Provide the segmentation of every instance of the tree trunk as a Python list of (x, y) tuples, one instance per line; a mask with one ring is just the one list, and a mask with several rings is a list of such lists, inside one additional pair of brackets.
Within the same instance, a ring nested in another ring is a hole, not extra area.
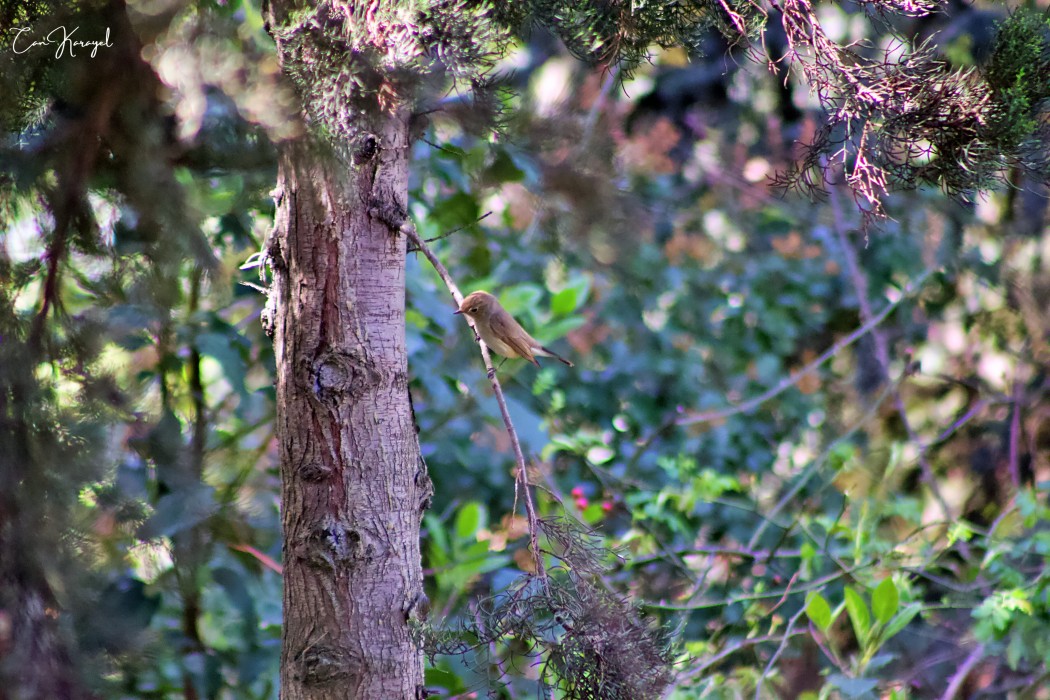
[(423, 600), (419, 539), (421, 512), (429, 493), (429, 482), (421, 461), (408, 392), (404, 316), (406, 238), (398, 230), (407, 210), (408, 144), (407, 113), (388, 114), (370, 151), (348, 166), (302, 139), (283, 145), (280, 157), (276, 223), (270, 251), (274, 277), (269, 308), (274, 336), (277, 371), (277, 434), (280, 442), (284, 547), (284, 610), (281, 699), (356, 698), (378, 700), (421, 697), (423, 677), (422, 655), (411, 635), (407, 617), (417, 601)]

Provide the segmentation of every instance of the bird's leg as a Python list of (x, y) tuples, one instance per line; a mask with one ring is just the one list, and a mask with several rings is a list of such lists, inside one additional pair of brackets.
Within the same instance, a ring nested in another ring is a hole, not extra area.
[(502, 365), (506, 362), (507, 358), (503, 358), (497, 367), (492, 369), (488, 370), (487, 375), (490, 380), (494, 378), (495, 374), (498, 370), (502, 368)]

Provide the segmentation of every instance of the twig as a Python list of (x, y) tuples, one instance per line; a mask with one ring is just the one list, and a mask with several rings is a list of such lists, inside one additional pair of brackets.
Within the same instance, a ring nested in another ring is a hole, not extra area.
[(925, 579), (946, 589), (964, 595), (971, 595), (987, 589), (989, 585), (986, 581), (980, 578), (975, 582), (971, 584), (957, 584), (949, 580), (931, 573), (927, 569), (928, 564), (924, 563), (924, 565), (915, 567), (909, 566), (902, 567), (902, 570)]
[(783, 639), (771, 657), (764, 670), (757, 680), (755, 694), (755, 700), (760, 700), (761, 696), (761, 692), (765, 679), (772, 671), (778, 659), (786, 649), (788, 642), (792, 636), (793, 628), (806, 612), (805, 606), (802, 606), (790, 620), (785, 631)]
[[(860, 268), (855, 251), (847, 237), (847, 228), (836, 185), (829, 188), (830, 192), (830, 201), (835, 225), (834, 229), (857, 297), (862, 321), (872, 318), (872, 310), (868, 295), (869, 287), (867, 277)], [(951, 520), (952, 516), (950, 508), (939, 488), (935, 474), (927, 456), (928, 450), (908, 418), (907, 409), (898, 387), (895, 386), (893, 394), (894, 404), (901, 422), (909, 439), (918, 449), (918, 460), (923, 477), (935, 499), (941, 507), (945, 520)], [(876, 354), (885, 381), (889, 380), (890, 359), (887, 339), (884, 334), (877, 329), (873, 329), (872, 338), (874, 342)]]
[[(467, 317), (467, 321), (479, 340), (479, 346), (514, 452), (517, 464), (516, 487), (523, 495), (529, 527), (530, 542), (537, 574), (549, 594), (549, 583), (538, 541), (539, 522), (528, 481), (525, 461), (518, 437), (512, 422), (503, 392), (495, 371), (488, 348), (478, 334), (473, 320)], [(406, 236), (429, 261), (442, 279), (458, 306), (462, 304), (463, 296), (447, 269), (419, 236), (410, 220), (406, 220), (400, 229)]]
[(852, 332), (835, 343), (825, 352), (793, 374), (766, 391), (737, 405), (711, 411), (693, 414), (676, 419), (676, 425), (690, 425), (721, 420), (738, 414), (750, 412), (771, 399), (790, 388), (882, 323), (901, 303), (919, 291), (929, 276), (934, 273), (936, 269), (927, 269), (903, 289), (899, 298), (891, 302), (876, 315)]
[(1009, 435), (1009, 447), (1008, 454), (1009, 470), (1015, 491), (1019, 491), (1021, 487), (1020, 454), (1021, 426), (1022, 383), (1016, 376), (1013, 384), (1011, 417)]
[(972, 697), (977, 698), (987, 697), (996, 698), (1010, 697), (1008, 691), (1017, 690), (1022, 690), (1024, 694), (1017, 696), (1021, 700), (1026, 700), (1029, 696), (1028, 694), (1046, 686), (1047, 681), (1050, 680), (1050, 672), (1045, 672), (1038, 674), (1032, 673), (1015, 680), (1005, 681), (999, 684), (977, 690)]
[[(621, 69), (618, 64), (616, 67), (609, 70), (598, 95), (592, 104), (584, 121), (579, 142), (574, 151), (578, 158), (584, 156), (589, 148), (590, 144), (598, 118), (610, 94), (620, 75)], [(537, 204), (533, 217), (523, 234), (523, 238), (529, 239), (539, 227), (546, 211), (548, 206), (541, 199)]]
[(604, 107), (609, 95), (620, 76), (621, 68), (619, 64), (607, 71), (606, 76), (599, 93), (592, 104), (584, 122), (583, 133), (577, 148), (577, 153), (582, 153), (588, 148), (600, 113)]
[(816, 630), (812, 622), (809, 623), (810, 636), (812, 640), (829, 661), (845, 674), (849, 674), (849, 670), (832, 650), (830, 644), (826, 644), (820, 639), (821, 635), (816, 634)]
[(958, 419), (950, 426), (934, 439), (931, 445), (936, 445), (942, 443), (977, 415), (981, 411), (988, 406), (992, 404), (992, 401), (985, 399), (980, 399), (973, 404), (966, 412), (963, 416)]
[(263, 566), (273, 571), (279, 575), (283, 573), (283, 567), (272, 558), (251, 545), (245, 544), (231, 544), (227, 546), (234, 550), (246, 553), (258, 560)]
[[(59, 278), (61, 273), (60, 264), (68, 254), (70, 231), (78, 211), (90, 216), (90, 208), (83, 201), (86, 197), (86, 183), (92, 172), (100, 151), (99, 145), (108, 128), (111, 116), (117, 108), (121, 95), (120, 85), (112, 81), (97, 94), (92, 102), (93, 107), (76, 123), (80, 124), (61, 139), (71, 144), (76, 143), (69, 160), (57, 169), (58, 181), (51, 202), (55, 224), (46, 255), (47, 271), (43, 287), (41, 305), (32, 323), (28, 345), (35, 350), (40, 350), (49, 309), (60, 304)], [(52, 145), (66, 146), (60, 142)]]
[[(454, 155), (459, 155), (454, 151), (431, 141), (425, 138), (421, 138), (422, 141), (433, 148)], [(441, 110), (440, 109), (435, 109), (422, 113), (425, 114), (433, 113)]]
[[(427, 243), (431, 243), (443, 239), (478, 223), (494, 213), (490, 210), (470, 223), (451, 230), (438, 236), (426, 239), (423, 240)], [(419, 248), (408, 248), (407, 253), (418, 252)]]
[[(801, 549), (755, 550), (739, 547), (701, 546), (690, 546), (674, 552), (680, 556), (699, 555), (712, 555), (730, 557), (738, 557), (746, 559), (754, 559), (756, 564), (767, 564), (777, 559), (794, 559), (802, 557)], [(648, 556), (636, 556), (632, 558), (632, 565), (639, 566), (662, 560), (664, 556), (650, 555)]]
[(47, 270), (43, 287), (40, 309), (35, 316), (32, 324), (29, 346), (35, 350), (39, 349), (43, 335), (46, 321), (50, 308), (58, 303), (58, 283), (61, 259), (67, 254), (66, 245), (72, 214), (64, 209), (56, 215), (56, 225), (45, 255), (47, 262)]
[(787, 583), (784, 594), (779, 601), (765, 613), (769, 617), (786, 602), (791, 592), (791, 589), (802, 573), (802, 569), (800, 567)]
[(984, 654), (985, 648), (983, 644), (978, 644), (952, 677), (950, 683), (941, 697), (941, 700), (953, 700), (961, 689), (963, 684), (976, 664), (981, 660)]
[[(500, 682), (508, 676), (503, 660), (499, 653), (496, 642), (497, 636), (495, 635), (490, 636), (486, 629), (485, 623), (480, 610), (476, 604), (472, 604), (471, 608), (474, 615), (475, 623), (482, 639), (489, 638), (488, 645), (488, 651), (496, 667), (500, 674)], [(502, 688), (508, 693), (511, 700), (515, 697), (513, 690), (513, 684), (507, 683)]]
[(779, 599), (789, 595), (795, 595), (821, 589), (827, 585), (844, 577), (850, 576), (859, 571), (875, 567), (875, 562), (857, 564), (841, 571), (820, 577), (798, 586), (792, 590), (789, 586), (775, 590), (758, 593), (745, 594), (718, 599), (703, 600), (678, 604), (643, 601), (639, 604), (643, 608), (672, 611), (691, 611), (719, 607), (725, 607), (739, 603), (744, 603), (762, 600)]
[(699, 665), (678, 676), (678, 683), (668, 691), (672, 692), (681, 685), (681, 681), (704, 675), (708, 670), (729, 657), (747, 648), (761, 644), (775, 642), (785, 643), (791, 638), (807, 634), (806, 630), (786, 632), (782, 635), (768, 635), (748, 638), (735, 643), (706, 659)]
[(848, 430), (842, 435), (831, 443), (804, 471), (789, 491), (784, 494), (770, 512), (766, 514), (747, 545), (747, 549), (754, 549), (757, 545), (765, 531), (782, 509), (786, 507), (820, 468), (837, 445), (851, 437), (853, 433), (865, 425), (877, 412), (882, 404), (889, 395), (892, 385), (890, 385), (877, 397), (875, 401), (865, 414)]

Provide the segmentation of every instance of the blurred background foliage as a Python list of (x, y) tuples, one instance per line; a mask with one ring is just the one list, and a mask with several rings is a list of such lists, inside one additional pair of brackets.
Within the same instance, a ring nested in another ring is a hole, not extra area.
[[(660, 48), (627, 75), (579, 62), (555, 37), (535, 29), (513, 47), (496, 71), (506, 86), (497, 133), (471, 125), (454, 93), (430, 114), (414, 150), (410, 214), (465, 291), (488, 288), (542, 341), (575, 360), (576, 368), (508, 361), (499, 372), (545, 516), (580, 520), (605, 561), (590, 574), (666, 631), (677, 677), (668, 698), (898, 698), (1047, 697), (1050, 657), (1050, 435), (1046, 426), (1050, 322), (1046, 186), (1017, 171), (1005, 173), (1012, 186), (961, 200), (928, 188), (896, 193), (883, 203), (888, 217), (873, 228), (838, 184), (815, 200), (770, 187), (821, 124), (818, 103), (795, 75), (777, 74), (712, 34), (697, 42), (705, 54)], [(10, 634), (31, 594), (57, 626), (75, 668), (99, 697), (275, 698), (280, 634), (278, 479), (273, 440), (273, 354), (259, 322), (264, 299), (255, 260), (273, 221), (274, 141), (294, 134), (294, 100), (283, 85), (256, 6), (236, 1), (187, 4), (134, 0), (120, 5), (22, 3), (4, 7), (3, 93), (22, 97), (2, 104), (0, 375), (3, 588), (0, 592), (0, 673), (17, 679), (28, 652)], [(532, 566), (513, 484), (513, 455), (473, 340), (427, 261), (413, 254), (408, 261), (408, 342), (413, 402), (436, 495), (422, 535), (432, 624), (447, 642), (430, 660), (427, 683), (441, 697), (533, 697), (550, 674), (541, 652), (510, 635), (484, 635), (485, 618)], [(979, 65), (1008, 9), (1000, 4), (950, 4), (939, 14), (901, 20), (892, 30), (917, 42), (927, 37), (956, 65)], [(92, 59), (15, 61), (9, 27), (41, 20), (78, 22), (85, 36), (120, 21), (134, 28)], [(816, 12), (836, 42), (887, 40), (888, 24), (868, 21), (866, 5), (822, 4)], [(562, 619), (545, 628), (553, 648)]]

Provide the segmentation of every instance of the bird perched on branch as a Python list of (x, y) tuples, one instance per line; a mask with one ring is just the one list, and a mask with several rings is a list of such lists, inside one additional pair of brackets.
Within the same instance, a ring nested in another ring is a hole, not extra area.
[(523, 358), (539, 367), (536, 357), (552, 357), (571, 367), (573, 363), (543, 346), (524, 330), (509, 312), (505, 310), (495, 296), (485, 291), (476, 291), (465, 297), (456, 313), (468, 316), (474, 321), (478, 334), (490, 349), (500, 355), (509, 358)]

